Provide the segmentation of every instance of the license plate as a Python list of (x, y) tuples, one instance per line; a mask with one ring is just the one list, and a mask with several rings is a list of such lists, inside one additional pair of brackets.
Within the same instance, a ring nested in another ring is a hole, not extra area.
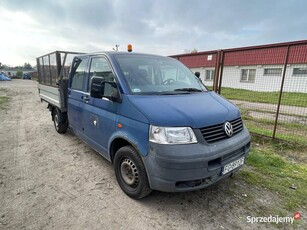
[(222, 175), (224, 175), (233, 170), (244, 164), (244, 157), (241, 158), (230, 163), (225, 165), (222, 169)]

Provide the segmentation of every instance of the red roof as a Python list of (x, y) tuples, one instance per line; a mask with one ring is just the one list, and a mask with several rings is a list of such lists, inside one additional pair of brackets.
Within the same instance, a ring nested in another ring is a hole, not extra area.
[[(182, 63), (191, 68), (196, 67), (206, 67), (215, 66), (216, 60), (216, 54), (206, 54), (208, 55), (202, 54), (204, 55), (186, 56), (179, 57), (179, 59)], [(212, 59), (213, 60), (208, 60), (208, 56), (211, 55)]]
[[(224, 65), (227, 66), (258, 65), (284, 64), (287, 50), (287, 47), (290, 46), (289, 53), (288, 63), (291, 64), (307, 63), (307, 40), (303, 40), (305, 41), (300, 41), (274, 44), (258, 46), (244, 47), (239, 48), (227, 49), (223, 50), (224, 54)], [(214, 67), (216, 62), (216, 55), (218, 51), (214, 50), (215, 51), (210, 51), (187, 54), (174, 55), (170, 57), (176, 58), (179, 60), (189, 68), (202, 67)], [(208, 58), (211, 54), (212, 60)]]

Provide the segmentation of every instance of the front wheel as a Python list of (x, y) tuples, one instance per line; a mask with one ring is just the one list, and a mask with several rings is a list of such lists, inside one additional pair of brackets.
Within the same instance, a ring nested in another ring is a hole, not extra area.
[(55, 108), (52, 113), (52, 117), (54, 124), (54, 126), (57, 132), (60, 133), (65, 133), (67, 130), (68, 126), (67, 115), (61, 112), (59, 109)]
[(115, 172), (118, 183), (124, 192), (130, 197), (134, 199), (140, 199), (150, 194), (151, 190), (149, 185), (145, 168), (143, 164), (142, 160), (136, 150), (131, 146), (124, 146), (117, 151), (115, 156), (114, 161)]

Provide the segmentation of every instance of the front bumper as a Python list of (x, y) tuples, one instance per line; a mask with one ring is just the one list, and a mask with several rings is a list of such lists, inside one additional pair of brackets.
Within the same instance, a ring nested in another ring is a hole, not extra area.
[(200, 189), (208, 186), (218, 181), (223, 178), (230, 176), (234, 172), (239, 170), (242, 166), (230, 172), (225, 175), (221, 175), (222, 167), (227, 164), (242, 157), (246, 158), (249, 152), (250, 146), (250, 136), (246, 128), (244, 127), (243, 131), (229, 139), (211, 144), (206, 143), (201, 137), (201, 132), (195, 132), (196, 135), (199, 141), (197, 144), (179, 145), (163, 145), (154, 143), (150, 143), (149, 148), (149, 154), (143, 158), (145, 166), (147, 171), (150, 187), (154, 190), (169, 192), (191, 191)]

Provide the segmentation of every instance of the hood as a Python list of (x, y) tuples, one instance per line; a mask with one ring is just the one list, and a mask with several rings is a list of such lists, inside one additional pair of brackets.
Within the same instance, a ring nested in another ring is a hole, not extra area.
[(202, 93), (185, 94), (175, 95), (130, 95), (129, 98), (130, 102), (148, 119), (151, 125), (170, 127), (182, 126), (186, 126), (194, 128), (200, 128), (217, 124), (223, 123), (227, 120), (232, 120), (239, 117), (240, 113), (238, 108), (230, 102), (213, 92), (206, 92)]

